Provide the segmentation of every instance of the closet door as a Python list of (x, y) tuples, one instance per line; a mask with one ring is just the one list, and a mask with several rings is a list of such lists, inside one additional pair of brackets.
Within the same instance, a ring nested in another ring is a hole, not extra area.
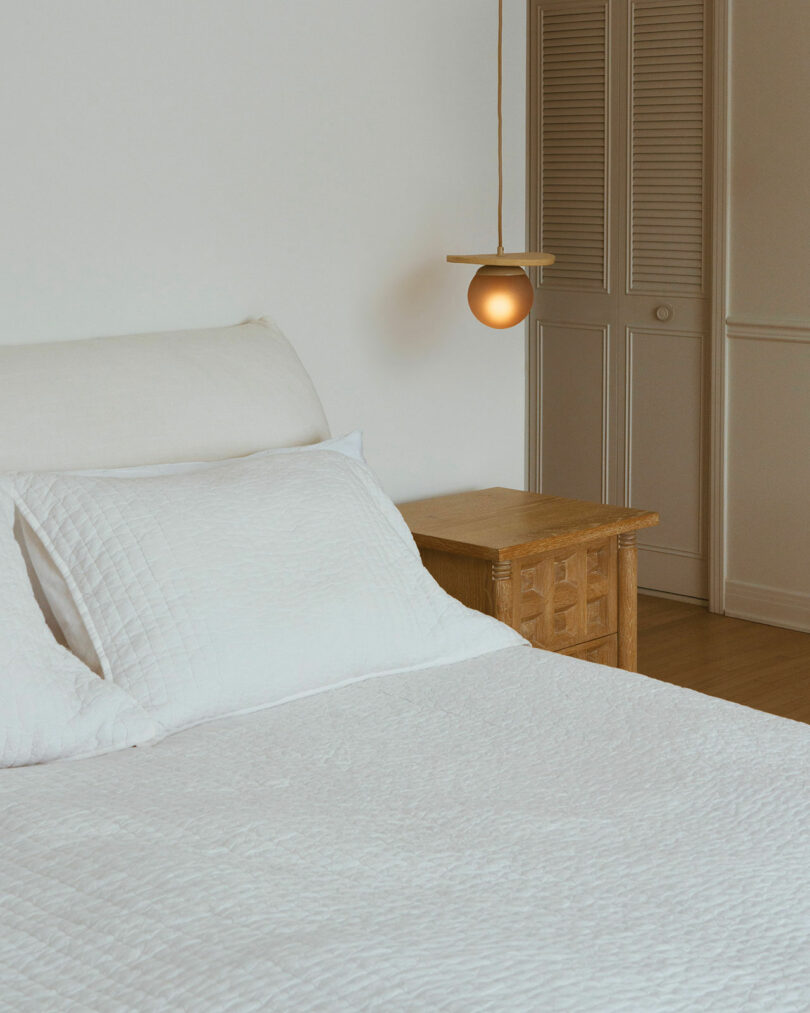
[(536, 273), (537, 294), (531, 321), (531, 355), (538, 425), (534, 466), (534, 486), (548, 493), (659, 510), (662, 523), (639, 536), (639, 584), (652, 589), (704, 599), (707, 591), (706, 482), (708, 339), (708, 157), (708, 0), (530, 0), (530, 229), (531, 245), (557, 254), (557, 264)]
[(569, 2), (561, 0), (530, 0), (530, 242), (532, 248), (551, 250), (558, 259), (553, 267), (535, 271), (536, 293), (530, 324), (537, 366), (540, 424), (537, 446), (537, 489), (563, 496), (603, 502), (614, 501), (610, 468), (610, 387), (612, 382), (611, 345), (615, 337), (615, 286), (611, 228), (615, 212), (615, 189), (611, 184), (615, 124), (611, 99), (612, 31), (614, 12), (608, 0)]

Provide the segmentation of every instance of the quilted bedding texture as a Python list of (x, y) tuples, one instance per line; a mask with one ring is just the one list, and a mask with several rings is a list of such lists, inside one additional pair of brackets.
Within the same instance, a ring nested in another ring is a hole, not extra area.
[(508, 1011), (807, 1010), (810, 1006), (810, 817), (808, 727), (633, 675), (518, 646), (460, 664), (358, 683), (253, 714), (209, 723), (148, 746), (86, 760), (0, 772), (0, 1010), (86, 1010), (409, 1010)]

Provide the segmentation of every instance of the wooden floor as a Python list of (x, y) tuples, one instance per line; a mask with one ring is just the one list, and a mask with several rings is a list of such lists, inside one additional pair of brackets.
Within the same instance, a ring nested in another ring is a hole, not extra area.
[(643, 674), (772, 713), (810, 723), (810, 634), (710, 614), (704, 607), (639, 594), (638, 670)]

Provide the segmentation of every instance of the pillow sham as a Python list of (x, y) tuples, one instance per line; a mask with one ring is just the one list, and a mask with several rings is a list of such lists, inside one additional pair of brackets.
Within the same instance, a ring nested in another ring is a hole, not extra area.
[(156, 725), (133, 699), (117, 686), (105, 683), (52, 638), (34, 598), (19, 547), (13, 536), (14, 509), (12, 497), (0, 489), (0, 768), (40, 763), (61, 758), (89, 756), (149, 741), (157, 735)]
[[(45, 614), (49, 626), (55, 626), (54, 632), (87, 667), (97, 675), (103, 675), (100, 660), (65, 579), (51, 556), (24, 517), (19, 517), (18, 522), (19, 533), (37, 601)], [(99, 477), (138, 478), (175, 475), (215, 466), (223, 461), (214, 461), (135, 466), (117, 469), (102, 469), (74, 471), (68, 473)], [(332, 450), (365, 463), (362, 451), (362, 433), (356, 431), (345, 436), (299, 447), (273, 449), (262, 453), (283, 454), (305, 452), (317, 449)]]
[(408, 527), (364, 463), (330, 449), (282, 454), (267, 452), (179, 473), (136, 477), (66, 474), (31, 474), (15, 476), (17, 506), (63, 575), (97, 653), (104, 675), (131, 694), (164, 729), (178, 729), (224, 714), (248, 711), (364, 677), (461, 660), (526, 641), (504, 624), (466, 608), (442, 591), (422, 565)]

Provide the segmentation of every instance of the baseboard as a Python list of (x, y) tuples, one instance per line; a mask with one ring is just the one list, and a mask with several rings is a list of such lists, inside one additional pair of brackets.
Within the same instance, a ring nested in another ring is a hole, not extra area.
[(736, 581), (726, 581), (725, 602), (725, 614), (729, 616), (810, 633), (810, 594), (786, 591), (772, 587)]
[(655, 590), (639, 586), (638, 593), (643, 595), (681, 602), (701, 606), (708, 606), (708, 600), (704, 598), (700, 598), (669, 592)]

